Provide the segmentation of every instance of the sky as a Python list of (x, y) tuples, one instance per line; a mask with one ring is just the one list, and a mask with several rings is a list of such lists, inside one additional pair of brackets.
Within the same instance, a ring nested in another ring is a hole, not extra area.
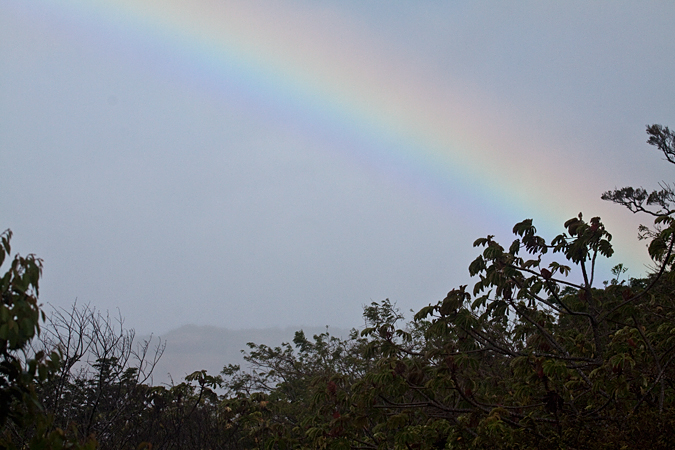
[(13, 251), (36, 254), (45, 261), (39, 299), (46, 305), (68, 308), (74, 301), (121, 313), (127, 325), (144, 334), (163, 333), (189, 323), (234, 329), (326, 325), (345, 328), (362, 325), (362, 306), (388, 297), (405, 312), (441, 300), (453, 286), (472, 283), (466, 267), (479, 254), (472, 241), (490, 233), (509, 246), (513, 224), (529, 217), (548, 239), (563, 231), (562, 222), (583, 212), (585, 218), (600, 216), (614, 237), (615, 256), (600, 266), (600, 279), (608, 279), (610, 266), (624, 262), (632, 276), (643, 276), (649, 263), (644, 242), (637, 241), (637, 224), (650, 222), (599, 198), (603, 191), (628, 185), (655, 188), (672, 177), (672, 170), (646, 141), (645, 124), (675, 125), (675, 28), (674, 2), (325, 1), (110, 0), (4, 1), (0, 6), (0, 228), (13, 230)]

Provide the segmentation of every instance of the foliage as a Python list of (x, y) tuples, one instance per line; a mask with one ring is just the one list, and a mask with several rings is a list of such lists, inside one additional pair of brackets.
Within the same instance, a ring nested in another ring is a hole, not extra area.
[[(96, 442), (91, 439), (84, 439), (81, 445), (73, 435), (77, 431), (72, 427), (64, 431), (53, 426), (52, 418), (45, 413), (36, 391), (37, 383), (46, 381), (58, 368), (61, 360), (58, 351), (47, 352), (41, 351), (31, 354), (28, 347), (31, 341), (40, 331), (40, 319), (45, 317), (38, 304), (39, 281), (42, 271), (42, 261), (31, 254), (25, 257), (16, 254), (9, 268), (0, 280), (0, 291), (2, 298), (0, 305), (0, 424), (2, 431), (0, 438), (0, 448), (23, 448), (27, 447), (39, 449), (84, 448), (93, 448)], [(0, 267), (11, 254), (10, 242), (12, 235), (11, 230), (7, 230), (0, 235)]]
[[(605, 192), (601, 198), (624, 206), (634, 213), (644, 213), (655, 217), (655, 225), (653, 229), (643, 225), (639, 227), (640, 239), (652, 239), (652, 244), (655, 248), (650, 248), (650, 253), (653, 257), (654, 252), (665, 252), (664, 246), (668, 236), (661, 233), (667, 232), (668, 227), (672, 222), (672, 216), (675, 211), (675, 191), (672, 185), (661, 181), (660, 189), (649, 192), (643, 188), (626, 187)], [(669, 163), (675, 164), (675, 133), (666, 127), (657, 124), (647, 126), (647, 133), (649, 137), (647, 143), (656, 147), (663, 153)]]
[(303, 446), (308, 442), (307, 433), (311, 434), (317, 420), (307, 413), (320, 404), (323, 410), (321, 414), (329, 418), (339, 414), (338, 386), (346, 386), (364, 376), (370, 365), (370, 360), (363, 355), (364, 340), (354, 331), (348, 339), (341, 339), (330, 335), (327, 331), (308, 339), (301, 330), (295, 333), (293, 345), (286, 343), (274, 348), (263, 345), (249, 344), (251, 351), (244, 357), (251, 369), (244, 373), (238, 366), (228, 365), (223, 371), (228, 396), (239, 402), (243, 399), (259, 399), (264, 406), (263, 411), (253, 411), (254, 416), (259, 414), (258, 425), (248, 431), (253, 444), (260, 443), (287, 448)]

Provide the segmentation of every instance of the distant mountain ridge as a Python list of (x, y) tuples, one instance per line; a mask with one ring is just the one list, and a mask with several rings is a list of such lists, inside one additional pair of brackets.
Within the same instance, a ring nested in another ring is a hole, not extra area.
[[(185, 325), (160, 336), (162, 342), (166, 342), (166, 348), (163, 355), (153, 373), (153, 385), (180, 383), (186, 375), (199, 370), (206, 370), (210, 374), (215, 375), (219, 374), (223, 367), (229, 364), (239, 364), (243, 368), (247, 365), (243, 358), (242, 350), (248, 351), (247, 343), (265, 344), (274, 347), (279, 346), (283, 342), (292, 342), (296, 331), (303, 330), (308, 338), (327, 331), (333, 336), (346, 338), (349, 334), (349, 330), (329, 327), (309, 326), (301, 326), (281, 328), (248, 329), (236, 330), (212, 326)], [(148, 339), (150, 336), (139, 336), (139, 340)], [(156, 346), (158, 337), (154, 337), (153, 342)]]

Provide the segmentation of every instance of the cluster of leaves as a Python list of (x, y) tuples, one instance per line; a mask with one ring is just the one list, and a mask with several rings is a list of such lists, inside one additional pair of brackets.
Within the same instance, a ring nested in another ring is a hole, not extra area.
[[(53, 419), (44, 409), (39, 399), (37, 389), (38, 383), (47, 381), (60, 367), (61, 359), (58, 351), (48, 352), (44, 351), (30, 352), (30, 342), (40, 333), (40, 320), (45, 318), (38, 304), (39, 281), (42, 271), (42, 261), (33, 255), (25, 256), (15, 255), (9, 267), (0, 280), (0, 428), (0, 448), (71, 449), (91, 449), (95, 447), (95, 440), (89, 439), (77, 440), (74, 429), (64, 430), (53, 425)], [(0, 267), (11, 255), (11, 231), (7, 230), (0, 235)]]
[[(408, 323), (390, 301), (375, 302), (364, 308), (365, 328), (341, 339), (324, 332), (310, 339), (298, 331), (293, 342), (274, 347), (251, 344), (245, 357), (250, 369), (229, 365), (217, 377), (197, 370), (178, 385), (152, 387), (149, 377), (162, 351), (161, 343), (152, 351), (149, 341), (133, 348), (133, 335), (122, 324), (87, 307), (58, 312), (49, 318), (34, 352), (24, 351), (38, 331), (37, 281), (42, 263), (33, 257), (18, 258), (2, 282), (3, 301), (0, 312), (0, 417), (5, 447), (65, 448), (140, 449), (292, 449), (538, 449), (675, 448), (675, 223), (673, 219), (675, 191), (664, 183), (659, 191), (625, 188), (604, 193), (603, 198), (655, 217), (653, 228), (640, 227), (641, 238), (650, 239), (648, 250), (655, 267), (645, 279), (620, 280), (626, 269), (620, 264), (613, 269), (615, 278), (596, 287), (597, 259), (612, 257), (612, 237), (598, 216), (587, 221), (581, 214), (565, 223), (563, 232), (549, 241), (539, 234), (530, 218), (513, 226), (515, 238), (507, 248), (490, 236), (474, 241), (480, 253), (468, 269), (477, 282), (452, 289), (444, 299), (422, 308)], [(648, 126), (649, 141), (675, 163), (675, 135), (667, 127)], [(2, 256), (9, 253), (9, 233), (4, 233)]]

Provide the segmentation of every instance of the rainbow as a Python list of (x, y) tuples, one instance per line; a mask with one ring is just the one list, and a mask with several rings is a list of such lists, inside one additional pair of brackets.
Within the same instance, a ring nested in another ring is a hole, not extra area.
[[(294, 124), (319, 139), (331, 139), (342, 144), (341, 151), (375, 170), (387, 171), (402, 182), (439, 199), (442, 205), (461, 209), (462, 214), (475, 213), (478, 220), (497, 220), (505, 226), (532, 215), (545, 232), (558, 232), (563, 221), (582, 209), (589, 195), (580, 183), (570, 181), (568, 185), (550, 184), (554, 172), (577, 173), (577, 181), (585, 176), (562, 158), (552, 161), (552, 155), (565, 154), (564, 149), (551, 148), (550, 143), (534, 139), (523, 148), (523, 139), (510, 130), (508, 118), (500, 117), (496, 125), (489, 121), (496, 117), (490, 100), (466, 89), (460, 80), (439, 83), (414, 67), (402, 67), (393, 50), (335, 10), (327, 9), (317, 11), (310, 17), (291, 3), (271, 2), (196, 0), (46, 0), (31, 8), (47, 8), (82, 26), (96, 28), (101, 33), (121, 33), (138, 45), (145, 45), (182, 61), (186, 75), (210, 80), (207, 89), (226, 90), (234, 87), (279, 116), (291, 116)], [(643, 249), (636, 247), (628, 259), (644, 262)], [(605, 184), (612, 188), (616, 180)], [(546, 153), (536, 148), (549, 148)], [(508, 111), (507, 104), (500, 111)]]

